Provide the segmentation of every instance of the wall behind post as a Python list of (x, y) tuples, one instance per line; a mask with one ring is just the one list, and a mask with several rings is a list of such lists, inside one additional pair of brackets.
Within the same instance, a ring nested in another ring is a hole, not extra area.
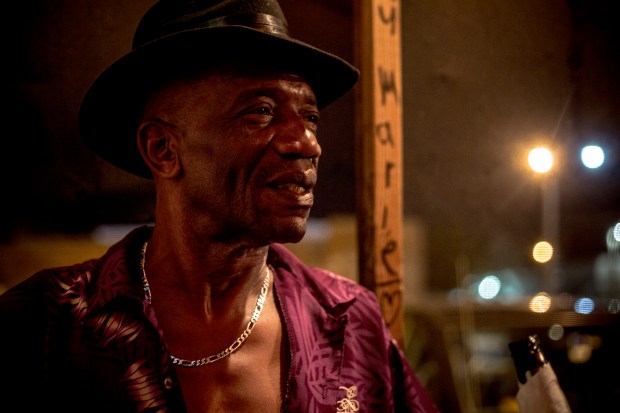
[[(528, 173), (525, 161), (526, 151), (536, 143), (547, 141), (555, 134), (555, 143), (561, 150), (557, 165), (564, 178), (562, 211), (563, 259), (572, 260), (574, 269), (584, 261), (588, 271), (593, 256), (604, 249), (604, 236), (607, 226), (620, 217), (620, 164), (619, 160), (620, 118), (618, 70), (620, 51), (618, 39), (618, 3), (609, 0), (571, 1), (438, 0), (432, 1), (403, 0), (403, 81), (405, 93), (404, 136), (405, 177), (404, 196), (406, 214), (422, 217), (428, 228), (430, 283), (434, 290), (446, 290), (455, 286), (455, 264), (459, 257), (468, 259), (472, 271), (480, 272), (530, 264), (530, 249), (540, 235), (540, 186)], [(606, 145), (609, 157), (608, 168), (598, 173), (585, 173), (578, 163), (578, 146), (590, 140)]]

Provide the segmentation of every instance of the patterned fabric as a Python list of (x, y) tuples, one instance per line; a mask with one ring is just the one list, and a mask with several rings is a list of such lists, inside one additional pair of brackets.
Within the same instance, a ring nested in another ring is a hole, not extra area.
[[(138, 263), (140, 247), (151, 235), (151, 228), (143, 227), (134, 231), (108, 251), (101, 259), (88, 261), (74, 266), (43, 270), (0, 296), (0, 411), (36, 412), (47, 411), (80, 412), (184, 412), (185, 408), (179, 385), (152, 308), (144, 296), (139, 276)], [(291, 356), (291, 361), (282, 412), (372, 412), (436, 412), (435, 407), (407, 364), (405, 358), (386, 328), (374, 294), (356, 283), (323, 270), (306, 266), (281, 245), (274, 244), (270, 249), (268, 261), (274, 271), (274, 290), (286, 328)]]

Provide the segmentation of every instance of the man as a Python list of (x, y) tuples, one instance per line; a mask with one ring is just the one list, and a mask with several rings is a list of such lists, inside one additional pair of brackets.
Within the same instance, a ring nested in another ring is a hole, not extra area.
[(351, 89), (359, 72), (343, 60), (289, 37), (281, 10), (275, 0), (182, 1), (162, 0), (148, 11), (136, 31), (133, 51), (108, 68), (95, 82), (82, 103), (79, 127), (87, 145), (103, 158), (128, 171), (154, 180), (157, 195), (155, 226), (136, 229), (99, 259), (69, 267), (44, 270), (12, 289), (0, 299), (0, 319), (2, 331), (2, 399), (14, 401), (17, 411), (197, 412), (435, 412), (434, 407), (384, 325), (373, 293), (330, 272), (305, 266), (278, 243), (301, 241), (311, 206), (321, 148), (317, 140), (319, 110)]

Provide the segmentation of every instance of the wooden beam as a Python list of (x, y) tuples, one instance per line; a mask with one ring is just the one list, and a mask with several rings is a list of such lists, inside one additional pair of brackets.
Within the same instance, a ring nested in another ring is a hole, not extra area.
[(403, 220), (402, 193), (402, 90), (400, 2), (396, 0), (354, 0), (357, 23), (357, 37), (358, 63), (361, 70), (359, 108), (358, 141), (356, 146), (357, 178), (357, 202), (359, 269), (359, 282), (375, 292), (381, 306), (382, 313), (395, 339), (403, 345), (403, 293), (402, 224)]

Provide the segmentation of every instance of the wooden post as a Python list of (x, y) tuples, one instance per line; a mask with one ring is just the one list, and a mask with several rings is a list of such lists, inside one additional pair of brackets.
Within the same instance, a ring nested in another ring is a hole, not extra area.
[(357, 150), (357, 202), (359, 269), (360, 283), (368, 287), (376, 293), (384, 317), (395, 339), (403, 345), (403, 314), (402, 209), (402, 92), (400, 0), (353, 0), (356, 8), (358, 62), (361, 72), (359, 123)]

